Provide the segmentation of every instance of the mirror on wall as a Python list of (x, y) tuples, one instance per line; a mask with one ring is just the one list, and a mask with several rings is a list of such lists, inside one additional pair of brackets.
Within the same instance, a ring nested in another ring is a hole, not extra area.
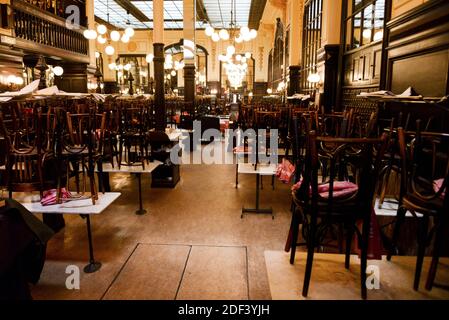
[(152, 85), (150, 77), (150, 64), (146, 62), (145, 55), (119, 55), (116, 61), (117, 68), (116, 73), (116, 78), (117, 84), (119, 88), (120, 93), (128, 93), (129, 89), (130, 82), (130, 78), (132, 75), (132, 83), (135, 94), (151, 93), (152, 89)]

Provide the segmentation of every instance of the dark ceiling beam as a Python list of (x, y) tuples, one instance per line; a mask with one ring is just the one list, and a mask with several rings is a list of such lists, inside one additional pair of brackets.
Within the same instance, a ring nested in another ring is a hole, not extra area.
[(115, 0), (117, 4), (118, 4), (124, 9), (132, 15), (137, 19), (142, 22), (148, 22), (150, 19), (137, 8), (128, 0)]
[(252, 0), (249, 14), (248, 25), (249, 28), (258, 30), (260, 22), (261, 19), (266, 5), (267, 0)]
[(197, 13), (197, 17), (198, 21), (206, 21), (210, 22), (207, 12), (204, 5), (203, 0), (197, 0), (196, 3), (197, 7), (196, 9)]

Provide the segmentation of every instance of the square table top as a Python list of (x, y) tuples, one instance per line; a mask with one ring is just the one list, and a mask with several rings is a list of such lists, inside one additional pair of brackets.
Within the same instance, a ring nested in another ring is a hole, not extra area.
[(105, 193), (99, 193), (97, 201), (96, 199), (95, 205), (92, 205), (92, 201), (90, 198), (78, 200), (74, 200), (60, 204), (42, 206), (39, 200), (39, 197), (33, 197), (33, 195), (24, 195), (21, 197), (13, 197), (32, 213), (44, 213), (67, 214), (80, 214), (93, 215), (100, 214), (114, 202), (121, 194), (120, 192), (107, 192)]
[[(156, 169), (162, 162), (155, 160), (153, 162), (145, 163), (145, 168), (143, 169), (142, 165), (121, 165), (119, 169), (119, 165), (115, 163), (113, 168), (111, 163), (103, 163), (102, 170), (106, 173), (150, 173)], [(96, 168), (97, 173), (98, 172), (98, 168)]]
[(250, 163), (242, 163), (238, 165), (238, 173), (245, 174), (253, 174), (266, 175), (268, 176), (276, 174), (277, 166), (276, 164), (260, 164), (260, 162), (257, 166), (257, 170), (255, 170), (254, 165)]

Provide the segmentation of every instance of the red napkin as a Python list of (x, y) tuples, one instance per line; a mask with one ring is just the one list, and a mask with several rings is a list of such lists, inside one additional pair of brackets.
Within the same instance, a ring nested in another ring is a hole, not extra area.
[[(444, 178), (440, 178), (442, 179), (435, 180), (433, 183), (433, 188), (436, 194), (440, 189), (441, 189), (444, 181)], [(445, 197), (446, 187), (441, 194), (440, 197), (443, 198)]]
[[(43, 197), (41, 200), (41, 205), (45, 206), (49, 205), (53, 205), (56, 204), (57, 190), (58, 189), (52, 189), (43, 192)], [(61, 188), (61, 191), (60, 198), (62, 202), (68, 201), (66, 200), (72, 197), (71, 193), (64, 188)]]
[[(346, 181), (334, 181), (333, 190), (333, 197), (338, 198), (346, 196), (351, 195), (357, 192), (358, 186), (352, 182)], [(329, 198), (329, 183), (318, 185), (318, 192), (321, 198)], [(300, 181), (292, 186), (291, 191), (295, 191), (299, 189), (302, 183), (302, 179)]]
[(279, 179), (281, 181), (286, 184), (290, 182), (295, 172), (295, 167), (291, 162), (284, 158), (283, 157), (282, 162), (282, 163), (278, 165), (276, 173), (276, 175)]

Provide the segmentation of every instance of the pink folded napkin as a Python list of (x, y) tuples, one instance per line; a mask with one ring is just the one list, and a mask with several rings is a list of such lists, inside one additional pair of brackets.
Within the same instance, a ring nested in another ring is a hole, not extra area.
[[(433, 181), (433, 188), (436, 194), (440, 189), (441, 189), (444, 181), (444, 178), (443, 178)], [(445, 196), (446, 189), (441, 193), (440, 197), (442, 198), (446, 197)]]
[(284, 158), (283, 157), (281, 164), (279, 164), (277, 168), (276, 175), (279, 179), (281, 181), (284, 183), (290, 183), (292, 177), (295, 172), (295, 166), (288, 160)]
[[(346, 181), (334, 181), (333, 188), (333, 198), (341, 198), (347, 196), (352, 195), (357, 192), (358, 186), (352, 182)], [(318, 185), (318, 192), (320, 197), (325, 198), (329, 198), (329, 183), (325, 183), (327, 184), (322, 184)], [(291, 191), (295, 191), (299, 189), (302, 183), (301, 179), (299, 182), (292, 186)]]
[[(45, 206), (49, 205), (53, 205), (56, 204), (57, 190), (58, 189), (51, 189), (43, 192), (43, 197), (41, 200), (41, 205)], [(60, 198), (62, 202), (64, 202), (71, 198), (73, 198), (72, 197), (71, 193), (64, 188), (61, 188)]]

